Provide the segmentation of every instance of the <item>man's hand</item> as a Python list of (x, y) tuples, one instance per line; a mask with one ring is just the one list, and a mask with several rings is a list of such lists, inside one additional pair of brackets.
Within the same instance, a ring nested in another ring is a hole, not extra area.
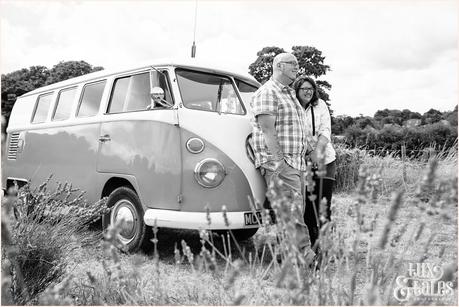
[(270, 161), (266, 163), (263, 164), (263, 167), (271, 171), (276, 172), (282, 168), (285, 162), (282, 158), (281, 160), (274, 161)]

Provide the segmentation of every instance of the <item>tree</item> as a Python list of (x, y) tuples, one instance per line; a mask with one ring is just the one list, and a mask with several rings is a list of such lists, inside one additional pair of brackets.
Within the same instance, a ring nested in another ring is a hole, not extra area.
[(264, 47), (261, 51), (257, 52), (257, 58), (255, 62), (249, 65), (249, 72), (259, 83), (264, 83), (271, 77), (272, 73), (272, 62), (274, 57), (279, 54), (285, 52), (285, 50), (281, 48), (277, 47)]
[(458, 125), (458, 106), (456, 105), (453, 111), (445, 112), (444, 112), (442, 117), (449, 122), (450, 122), (451, 125), (457, 127)]
[[(314, 47), (308, 46), (292, 46), (292, 54), (296, 56), (299, 64), (299, 68), (298, 75), (303, 75), (303, 74), (314, 77), (314, 79), (326, 74), (326, 72), (330, 70), (329, 66), (324, 64), (325, 57), (322, 56), (322, 52)], [(272, 75), (272, 61), (276, 55), (286, 52), (283, 48), (275, 47), (264, 47), (261, 51), (257, 52), (257, 59), (253, 63), (249, 65), (249, 72), (255, 79), (261, 83), (265, 83)], [(327, 91), (331, 89), (331, 85), (325, 80), (316, 80), (320, 98), (326, 102), (330, 100)]]
[(405, 122), (406, 120), (415, 119), (421, 119), (422, 117), (422, 115), (417, 112), (413, 112), (407, 109), (403, 109), (402, 112), (401, 117), (402, 115), (402, 121)]
[(2, 88), (2, 100), (7, 99), (8, 94), (13, 94), (19, 96), (34, 89), (45, 85), (48, 78), (50, 74), (48, 69), (44, 66), (32, 66), (28, 69), (26, 68), (1, 76)]
[(324, 64), (325, 57), (321, 55), (323, 53), (314, 47), (308, 46), (292, 46), (292, 54), (297, 58), (299, 65), (299, 75), (305, 74), (309, 76), (314, 76), (315, 79), (326, 74), (330, 70), (329, 66)]
[(425, 124), (430, 124), (435, 123), (441, 120), (442, 118), (442, 113), (439, 111), (435, 109), (431, 108), (429, 111), (425, 112), (422, 116), (422, 122)]
[(65, 62), (60, 62), (56, 65), (50, 70), (50, 75), (47, 81), (47, 84), (50, 84), (58, 82), (83, 75), (93, 72), (98, 71), (104, 69), (101, 67), (94, 67), (84, 61), (69, 61)]
[(2, 115), (5, 116), (7, 123), (12, 109), (17, 97), (20, 96), (28, 92), (45, 85), (50, 73), (48, 69), (44, 66), (32, 66), (28, 69), (24, 68), (5, 75), (1, 74), (1, 81), (2, 85), (1, 90)]
[(374, 128), (375, 128), (376, 124), (375, 126), (374, 120), (370, 117), (366, 116), (367, 117), (360, 117), (355, 120), (355, 125), (359, 127), (360, 129), (364, 129), (368, 126)]
[(1, 92), (2, 114), (7, 121), (17, 97), (22, 95), (37, 88), (74, 77), (80, 76), (85, 74), (104, 69), (101, 67), (94, 67), (84, 61), (69, 61), (67, 62), (61, 62), (56, 65), (50, 70), (44, 66), (32, 66), (28, 68), (24, 68), (10, 73), (1, 75), (1, 81), (2, 85)]
[(331, 122), (332, 128), (332, 134), (337, 135), (343, 135), (345, 130), (350, 126), (354, 124), (354, 120), (352, 117), (345, 115), (340, 115), (332, 118), (332, 124)]

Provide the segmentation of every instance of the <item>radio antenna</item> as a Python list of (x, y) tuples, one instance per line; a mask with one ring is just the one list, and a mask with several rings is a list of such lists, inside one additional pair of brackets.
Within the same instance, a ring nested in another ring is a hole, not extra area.
[(194, 58), (195, 58), (196, 52), (196, 47), (195, 40), (196, 32), (197, 14), (197, 5), (198, 1), (196, 0), (195, 3), (195, 8), (194, 25), (194, 29), (193, 42), (191, 50), (191, 57)]

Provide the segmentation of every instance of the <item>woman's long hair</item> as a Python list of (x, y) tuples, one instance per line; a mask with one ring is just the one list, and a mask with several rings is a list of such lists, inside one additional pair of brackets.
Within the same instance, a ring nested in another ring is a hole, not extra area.
[(301, 103), (300, 99), (299, 98), (299, 91), (304, 82), (307, 82), (311, 84), (313, 88), (313, 94), (311, 99), (309, 103), (313, 106), (317, 106), (319, 99), (319, 95), (317, 85), (313, 79), (307, 76), (303, 75), (298, 77), (297, 78), (293, 83), (291, 87), (295, 90), (296, 96), (300, 102)]

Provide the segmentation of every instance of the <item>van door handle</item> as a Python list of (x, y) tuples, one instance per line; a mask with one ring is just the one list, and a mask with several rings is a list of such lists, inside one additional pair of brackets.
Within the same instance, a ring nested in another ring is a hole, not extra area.
[(107, 134), (104, 135), (99, 137), (99, 142), (103, 143), (111, 140), (110, 136)]

